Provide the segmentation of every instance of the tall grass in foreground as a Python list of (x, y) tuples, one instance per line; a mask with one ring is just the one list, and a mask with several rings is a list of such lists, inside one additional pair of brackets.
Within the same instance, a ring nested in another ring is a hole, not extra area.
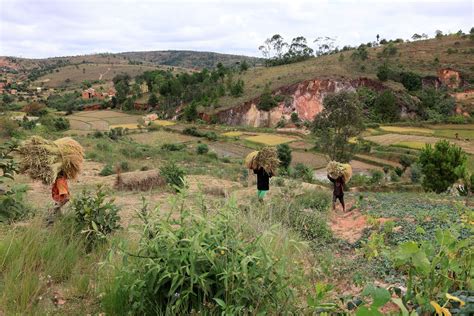
[(1, 309), (6, 315), (17, 314), (36, 314), (40, 296), (47, 292), (51, 285), (62, 283), (68, 280), (76, 271), (78, 261), (83, 260), (86, 255), (83, 239), (78, 237), (72, 218), (65, 218), (49, 228), (44, 227), (42, 218), (37, 217), (26, 226), (9, 227), (0, 241), (0, 303)]
[(186, 202), (188, 198), (184, 195), (179, 195), (173, 206), (173, 211), (164, 215), (152, 215), (160, 212), (148, 212), (146, 208), (140, 213), (144, 224), (141, 233), (141, 238), (137, 251), (124, 250), (122, 263), (114, 266), (115, 276), (109, 284), (105, 284), (103, 306), (107, 314), (120, 315), (130, 314), (139, 315), (166, 315), (198, 313), (211, 314), (253, 314), (262, 313), (279, 314), (297, 310), (298, 301), (296, 293), (303, 280), (304, 271), (301, 260), (306, 245), (294, 239), (284, 227), (272, 225), (268, 222), (262, 222), (254, 215), (258, 208), (248, 213), (243, 212), (233, 201), (220, 205), (215, 209), (210, 209), (203, 203), (193, 203), (201, 207), (194, 207)]

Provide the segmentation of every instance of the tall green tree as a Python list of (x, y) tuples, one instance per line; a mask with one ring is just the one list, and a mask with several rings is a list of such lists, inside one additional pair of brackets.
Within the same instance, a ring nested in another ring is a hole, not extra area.
[(257, 105), (258, 110), (269, 111), (273, 108), (276, 107), (278, 103), (277, 102), (273, 96), (270, 89), (269, 85), (267, 83), (264, 88), (263, 92), (260, 98), (260, 102)]
[(149, 98), (148, 101), (148, 105), (152, 106), (153, 107), (157, 106), (158, 104), (158, 96), (157, 98), (156, 94), (152, 93)]
[(424, 175), (422, 185), (425, 190), (440, 193), (445, 192), (451, 185), (465, 174), (467, 158), (466, 153), (458, 146), (454, 144), (450, 144), (447, 140), (441, 140), (436, 143), (434, 147), (428, 144), (421, 152), (419, 158), (419, 164)]
[(396, 98), (390, 90), (386, 90), (376, 97), (374, 104), (374, 109), (376, 114), (380, 119), (381, 121), (386, 122), (392, 122), (398, 120), (400, 117), (400, 109), (397, 103)]
[(355, 148), (354, 144), (349, 143), (349, 139), (360, 134), (364, 127), (363, 120), (362, 107), (356, 93), (343, 91), (342, 92), (331, 94), (325, 97), (323, 102), (324, 108), (322, 112), (317, 115), (313, 123), (313, 132), (318, 138), (318, 144), (322, 151), (330, 157), (330, 159), (342, 162), (347, 162), (352, 158)]

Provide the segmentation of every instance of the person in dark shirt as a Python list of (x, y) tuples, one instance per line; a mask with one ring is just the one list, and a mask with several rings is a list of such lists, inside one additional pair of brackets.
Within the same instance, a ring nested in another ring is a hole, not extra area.
[(268, 173), (264, 170), (265, 169), (261, 167), (257, 169), (254, 169), (254, 174), (258, 175), (257, 176), (257, 193), (258, 199), (262, 201), (269, 189), (269, 180), (273, 175), (272, 173)]
[(333, 210), (335, 210), (335, 203), (338, 198), (343, 208), (343, 212), (345, 212), (344, 193), (344, 187), (345, 181), (344, 183), (344, 178), (341, 176), (336, 179), (331, 178), (328, 174), (328, 178), (333, 184), (333, 200), (332, 207), (333, 205)]

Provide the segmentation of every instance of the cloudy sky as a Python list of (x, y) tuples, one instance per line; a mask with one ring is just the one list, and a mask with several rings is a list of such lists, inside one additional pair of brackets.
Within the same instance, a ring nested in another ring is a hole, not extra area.
[(339, 46), (356, 44), (374, 40), (377, 33), (383, 38), (410, 38), (413, 33), (425, 33), (432, 36), (437, 29), (447, 32), (455, 32), (461, 29), (467, 33), (474, 24), (473, 1), (469, 0), (422, 1), (396, 0), (333, 0), (239, 1), (209, 1), (109, 0), (0, 0), (0, 55), (31, 57), (45, 57), (110, 52), (179, 49), (209, 51), (259, 56), (258, 46), (269, 36), (279, 32), (288, 42), (295, 36), (302, 35), (312, 42), (318, 36), (336, 37)]

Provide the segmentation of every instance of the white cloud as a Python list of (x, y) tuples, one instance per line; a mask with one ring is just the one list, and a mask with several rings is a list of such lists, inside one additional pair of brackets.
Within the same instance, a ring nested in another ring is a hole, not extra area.
[(433, 35), (436, 29), (454, 32), (462, 28), (466, 33), (473, 24), (473, 5), (471, 1), (390, 1), (386, 0), (372, 1), (315, 1), (181, 1), (81, 0), (0, 0), (0, 55), (12, 55), (30, 57), (83, 54), (104, 51), (115, 52), (149, 50), (183, 49), (254, 55), (259, 56), (257, 47), (268, 37), (276, 33), (283, 35), (287, 41), (298, 35), (307, 36), (309, 44), (318, 36), (328, 36), (337, 37), (339, 46), (348, 44), (353, 45), (374, 40), (377, 33), (386, 38), (408, 38), (415, 32)]

